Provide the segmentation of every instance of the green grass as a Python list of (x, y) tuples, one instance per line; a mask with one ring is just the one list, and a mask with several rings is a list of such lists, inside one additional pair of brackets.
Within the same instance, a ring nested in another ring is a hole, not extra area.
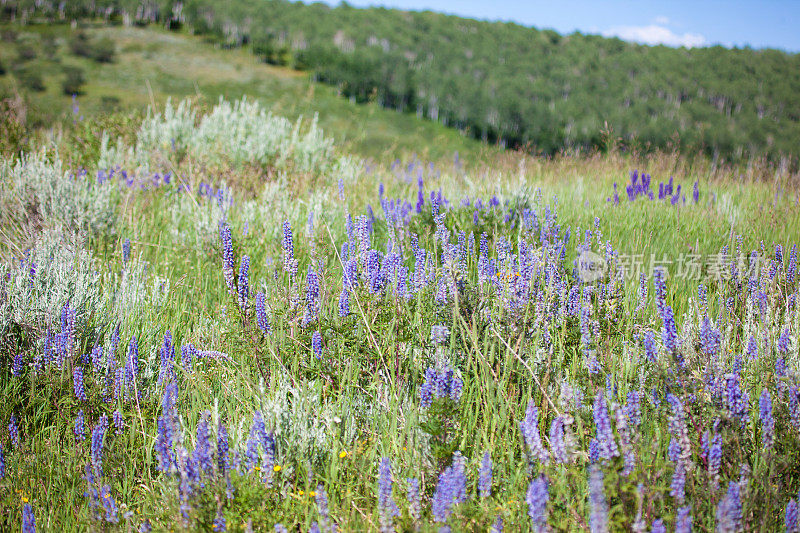
[[(20, 250), (7, 264), (13, 281), (1, 286), (14, 305), (0, 307), (0, 422), (5, 427), (14, 413), (20, 422), (21, 446), (12, 446), (7, 432), (0, 431), (7, 476), (0, 480), (0, 527), (16, 531), (24, 503), (32, 503), (40, 530), (133, 529), (149, 518), (155, 531), (207, 530), (221, 508), (230, 531), (268, 530), (280, 521), (292, 531), (307, 531), (321, 517), (311, 492), (324, 485), (332, 518), (343, 531), (378, 530), (377, 465), (382, 456), (392, 460), (395, 499), (402, 513), (393, 523), (403, 532), (415, 529), (405, 497), (406, 477), (418, 477), (423, 493), (422, 531), (436, 531), (429, 502), (450, 451), (459, 449), (467, 459), (468, 501), (458, 505), (448, 523), (457, 531), (485, 531), (499, 514), (510, 532), (529, 528), (525, 491), (539, 472), (549, 481), (548, 523), (556, 530), (585, 530), (591, 514), (587, 491), (589, 443), (596, 433), (590, 403), (611, 382), (618, 390), (612, 401), (624, 404), (628, 391), (642, 392), (642, 424), (632, 445), (639, 465), (629, 477), (622, 476), (620, 457), (603, 465), (612, 530), (629, 530), (637, 510), (637, 484), (644, 485), (644, 515), (649, 523), (660, 516), (672, 530), (679, 502), (669, 492), (675, 463), (668, 458), (670, 415), (663, 393), (677, 394), (686, 406), (692, 465), (686, 488), (696, 531), (714, 530), (718, 504), (745, 464), (752, 474), (743, 509), (744, 530), (779, 530), (784, 508), (800, 487), (800, 433), (791, 423), (789, 393), (778, 391), (776, 339), (787, 326), (791, 333), (785, 385), (797, 385), (799, 313), (787, 303), (798, 287), (783, 272), (761, 284), (770, 309), (763, 317), (752, 309), (746, 283), (714, 282), (706, 265), (699, 280), (668, 278), (666, 303), (674, 308), (686, 368), (663, 350), (654, 364), (643, 357), (641, 333), (652, 330), (660, 341), (662, 322), (656, 311), (652, 283), (644, 312), (638, 312), (637, 279), (624, 280), (612, 298), (590, 303), (599, 334), (589, 340), (603, 371), (588, 372), (578, 317), (546, 325), (536, 300), (509, 311), (502, 292), (478, 283), (477, 257), (469, 256), (461, 290), (444, 304), (436, 303), (433, 285), (409, 301), (368, 291), (365, 280), (351, 295), (349, 316), (339, 317), (345, 220), (374, 210), (372, 246), (384, 253), (390, 233), (379, 206), (378, 187), (383, 182), (385, 197), (417, 203), (416, 170), (398, 179), (393, 158), (415, 151), (436, 164), (424, 172), (426, 193), (441, 189), (450, 202), (445, 221), (454, 243), (459, 230), (488, 234), (491, 258), (501, 237), (540, 245), (536, 233), (524, 230), (518, 214), (506, 222), (507, 207), (530, 208), (544, 221), (545, 205), (557, 206), (560, 239), (571, 228), (565, 259), (556, 266), (567, 282), (583, 231), (593, 228), (592, 249), (602, 251), (593, 223), (617, 252), (677, 260), (682, 254), (697, 253), (705, 260), (741, 235), (743, 252), (783, 244), (786, 258), (800, 231), (796, 177), (777, 172), (770, 182), (698, 161), (664, 155), (644, 159), (622, 154), (537, 159), (488, 149), (432, 124), (366, 106), (354, 106), (294, 73), (257, 64), (244, 52), (214, 50), (195, 39), (151, 29), (94, 29), (120, 33), (117, 63), (101, 65), (71, 59), (88, 70), (82, 127), (65, 127), (58, 153), (66, 160), (78, 160), (99, 137), (99, 98), (116, 94), (124, 107), (144, 106), (152, 99), (199, 93), (207, 106), (220, 94), (257, 96), (278, 113), (293, 117), (318, 112), (325, 131), (337, 140), (336, 154), (372, 158), (373, 165), (345, 178), (342, 202), (335, 171), (314, 175), (221, 161), (208, 153), (185, 155), (158, 148), (146, 154), (151, 171), (172, 171), (172, 184), (149, 190), (113, 182), (107, 198), (93, 178), (83, 182), (59, 175), (43, 183), (34, 175), (19, 183), (6, 165), (0, 175), (0, 234), (5, 250)], [(203, 411), (227, 425), (232, 446), (242, 455), (255, 411), (263, 411), (277, 442), (273, 486), (266, 486), (252, 470), (231, 475), (236, 498), (229, 502), (222, 476), (209, 477), (191, 502), (190, 526), (183, 527), (177, 477), (157, 471), (157, 418), (161, 416), (160, 351), (166, 330), (172, 333), (177, 353), (173, 363), (184, 444), (191, 453)], [(243, 255), (250, 256), (250, 291), (265, 293), (273, 333), (265, 335), (256, 327), (252, 298), (244, 318), (224, 279), (214, 202), (178, 191), (179, 184), (230, 185), (233, 203), (224, 218), (232, 230), (236, 272)], [(107, 348), (118, 324), (121, 341), (114, 355), (123, 364), (132, 336), (139, 347), (141, 399), (104, 401), (98, 375), (85, 364), (87, 402), (75, 398), (71, 370), (98, 342)], [(72, 424), (81, 408), (89, 426), (118, 407), (124, 412), (126, 428), (106, 433), (103, 479), (119, 506), (119, 525), (93, 521), (83, 474), (90, 457), (88, 442), (75, 443)], [(530, 463), (519, 425), (531, 398), (538, 409), (542, 438), (557, 413), (571, 413), (576, 455), (570, 465)], [(614, 181), (622, 185), (632, 167), (651, 172), (656, 182), (672, 175), (688, 190), (699, 180), (700, 203), (677, 206), (644, 200), (608, 204)], [(59, 314), (67, 295), (88, 294), (69, 301), (78, 311), (78, 348), (64, 367), (35, 372), (28, 363), (18, 377), (9, 371), (18, 353), (30, 364), (41, 351), (44, 336), (61, 330)], [(720, 380), (746, 352), (750, 333), (758, 339), (762, 357), (742, 360), (741, 383), (749, 395), (750, 421), (740, 427), (709, 388), (708, 372)], [(419, 395), (427, 368), (445, 359), (465, 382), (461, 401), (421, 409)], [(418, 233), (420, 246), (442, 258), (428, 199), (425, 208), (395, 237), (412, 272), (411, 231)], [(722, 351), (715, 359), (700, 351), (697, 284), (709, 288), (708, 314), (721, 327)], [(706, 430), (720, 432), (724, 451), (718, 488), (709, 480), (699, 441)], [(308, 265), (322, 268), (320, 318), (303, 327)], [(764, 388), (771, 392), (777, 426), (775, 446), (763, 452), (758, 398)], [(492, 498), (475, 497), (476, 471), (485, 450), (495, 463)], [(291, 221), (299, 275), (294, 280), (284, 271), (281, 241), (283, 220)], [(197, 360), (191, 371), (181, 367), (181, 344), (227, 353), (227, 358)], [(487, 200), (494, 194), (507, 203), (473, 223), (473, 207), (459, 207), (463, 198)], [(87, 234), (75, 220), (99, 215), (113, 206), (110, 231)], [(49, 74), (48, 93), (31, 96), (36, 106), (68, 106)], [(566, 408), (559, 400), (566, 382), (584, 391), (584, 409)], [(25, 241), (42, 251), (33, 281), (22, 258)], [(46, 266), (72, 243), (92, 257)], [(431, 326), (441, 324), (451, 329), (447, 343), (437, 347), (431, 340)], [(559, 303), (540, 270), (541, 296), (548, 303)], [(46, 198), (49, 188), (75, 183), (72, 194)], [(97, 270), (102, 277), (79, 287), (77, 272)], [(33, 235), (20, 235), (16, 215), (35, 223)], [(311, 353), (314, 330), (324, 339), (322, 359)], [(134, 145), (137, 120), (119, 127)], [(446, 432), (430, 437), (430, 420), (443, 422)], [(131, 261), (123, 262), (122, 243), (131, 239)], [(647, 401), (653, 387), (662, 394), (660, 407)], [(464, 167), (455, 167), (450, 156), (458, 148)], [(75, 202), (83, 193), (104, 203)], [(42, 147), (43, 166), (56, 154)], [(33, 28), (65, 35), (67, 28)], [(306, 229), (310, 211), (314, 212), (314, 230)]]

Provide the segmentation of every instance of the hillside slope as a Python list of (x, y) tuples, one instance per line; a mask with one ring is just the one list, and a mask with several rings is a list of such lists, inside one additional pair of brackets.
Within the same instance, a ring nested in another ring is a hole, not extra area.
[[(703, 150), (709, 154), (737, 158), (751, 154), (797, 155), (800, 138), (800, 56), (773, 50), (727, 49), (716, 47), (687, 50), (644, 46), (578, 33), (566, 36), (507, 23), (491, 23), (428, 12), (408, 12), (384, 9), (355, 9), (345, 4), (337, 8), (275, 0), (257, 2), (208, 0), (141, 2), (134, 0), (97, 1), (70, 2), (60, 14), (57, 10), (36, 12), (52, 19), (102, 15), (107, 20), (186, 26), (223, 46), (247, 46), (264, 61), (306, 69), (358, 101), (373, 100), (386, 107), (417, 114), (461, 130), (474, 137), (549, 153), (565, 148), (602, 146), (605, 142), (602, 132), (606, 123), (630, 146), (664, 148), (675, 142), (688, 150)], [(18, 14), (33, 1), (8, 2)]]
[[(318, 113), (321, 127), (345, 149), (366, 158), (398, 157), (415, 152), (426, 159), (452, 158), (455, 151), (468, 160), (496, 150), (465, 137), (451, 129), (407, 115), (381, 109), (376, 105), (359, 105), (338, 97), (334, 89), (309, 80), (308, 76), (286, 68), (266, 65), (242, 50), (222, 50), (203, 42), (200, 38), (155, 28), (115, 27), (90, 27), (78, 30), (65, 25), (34, 25), (22, 28), (17, 25), (3, 26), (4, 40), (0, 42), (0, 63), (11, 67), (0, 78), (0, 84), (7, 93), (21, 92), (32, 107), (27, 119), (34, 125), (50, 127), (60, 121), (70, 122), (118, 111), (143, 110), (152, 103), (161, 105), (169, 98), (198, 97), (207, 104), (214, 104), (221, 95), (233, 100), (245, 95), (259, 100), (275, 113), (293, 120), (301, 115), (309, 119)], [(75, 56), (70, 49), (71, 43), (80, 32), (92, 43), (111, 38), (116, 51), (112, 62), (102, 62)], [(74, 114), (72, 98), (62, 88), (68, 69), (77, 69), (83, 72)], [(42, 85), (35, 90), (28, 87), (32, 81), (27, 77), (32, 70), (38, 73)], [(18, 59), (23, 48), (30, 49), (33, 57), (23, 62)]]

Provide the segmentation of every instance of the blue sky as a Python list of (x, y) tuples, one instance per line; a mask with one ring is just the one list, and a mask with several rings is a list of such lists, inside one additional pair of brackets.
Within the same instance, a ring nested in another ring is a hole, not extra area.
[[(646, 0), (536, 0), (518, 1), (498, 0), (491, 2), (484, 0), (349, 0), (350, 4), (358, 7), (376, 5), (413, 10), (429, 9), (479, 19), (511, 21), (539, 28), (552, 28), (561, 33), (581, 32), (618, 36), (625, 39), (650, 44), (662, 43), (674, 46), (702, 46), (716, 44), (727, 46), (750, 46), (756, 48), (768, 47), (800, 52), (800, 0), (764, 0), (758, 1), (724, 0), (664, 0), (659, 2)], [(337, 5), (339, 0), (324, 0), (328, 4)]]

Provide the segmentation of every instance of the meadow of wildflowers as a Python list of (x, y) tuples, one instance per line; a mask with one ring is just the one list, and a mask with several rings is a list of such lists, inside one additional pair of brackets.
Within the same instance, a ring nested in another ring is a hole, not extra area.
[[(147, 115), (130, 143), (106, 136), (95, 167), (73, 169), (52, 149), (0, 164), (0, 206), (17, 206), (0, 214), (0, 387), (0, 522), (3, 530), (246, 531), (800, 531), (800, 382), (797, 248), (800, 220), (795, 178), (777, 175), (774, 184), (684, 174), (685, 192), (670, 179), (651, 191), (649, 174), (632, 174), (626, 200), (607, 198), (609, 185), (632, 170), (627, 165), (595, 178), (589, 162), (583, 175), (531, 160), (474, 172), (459, 162), (362, 162), (334, 146), (313, 120), (291, 123), (246, 100), (221, 103), (202, 116), (187, 101)], [(697, 276), (680, 276), (668, 258), (687, 251), (716, 260), (699, 263)], [(634, 277), (619, 257), (632, 254), (658, 255), (659, 265)], [(603, 265), (588, 278), (581, 262), (589, 254)]]

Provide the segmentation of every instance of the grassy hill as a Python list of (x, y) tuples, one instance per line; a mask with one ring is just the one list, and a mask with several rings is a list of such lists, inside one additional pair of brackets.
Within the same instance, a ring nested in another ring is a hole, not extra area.
[[(0, 82), (7, 95), (17, 91), (23, 94), (32, 107), (27, 119), (33, 127), (69, 124), (82, 116), (87, 119), (115, 112), (143, 112), (151, 103), (161, 107), (167, 98), (197, 97), (207, 105), (215, 103), (220, 96), (232, 98), (248, 95), (265, 103), (277, 114), (291, 118), (320, 116), (320, 126), (342, 146), (364, 157), (403, 156), (415, 152), (427, 159), (452, 158), (455, 152), (475, 162), (481, 155), (497, 151), (438, 124), (418, 120), (412, 116), (381, 109), (376, 105), (359, 105), (337, 96), (335, 89), (310, 81), (307, 75), (287, 68), (267, 65), (243, 50), (221, 50), (197, 37), (163, 30), (158, 28), (90, 27), (78, 30), (65, 25), (20, 27), (12, 25), (4, 27), (5, 38), (0, 44), (0, 61), (7, 69)], [(111, 40), (116, 50), (112, 61), (102, 62), (71, 53), (70, 44), (80, 32), (91, 41)], [(73, 113), (72, 92), (64, 92), (65, 71), (71, 67), (80, 69), (84, 82), (78, 86), (77, 114)], [(41, 78), (41, 90), (32, 89), (24, 76), (33, 71)], [(19, 63), (19, 50), (23, 47), (32, 49), (36, 57)]]
[(727, 49), (719, 46), (686, 50), (638, 45), (592, 35), (563, 35), (507, 23), (489, 23), (429, 12), (407, 12), (382, 8), (360, 9), (274, 0), (256, 2), (204, 0), (150, 2), (142, 9), (138, 0), (68, 2), (60, 12), (55, 6), (35, 8), (32, 0), (6, 2), (6, 11), (23, 20), (69, 20), (74, 17), (95, 17), (113, 21), (186, 28), (223, 47), (245, 47), (263, 61), (311, 71), (315, 77), (336, 87), (343, 95), (420, 116), (458, 129), (472, 137), (549, 154), (565, 148), (605, 147), (608, 143), (607, 125), (625, 146), (641, 149), (664, 149), (671, 145), (725, 159), (747, 159), (753, 156), (797, 156), (800, 137), (800, 55), (771, 50)]

